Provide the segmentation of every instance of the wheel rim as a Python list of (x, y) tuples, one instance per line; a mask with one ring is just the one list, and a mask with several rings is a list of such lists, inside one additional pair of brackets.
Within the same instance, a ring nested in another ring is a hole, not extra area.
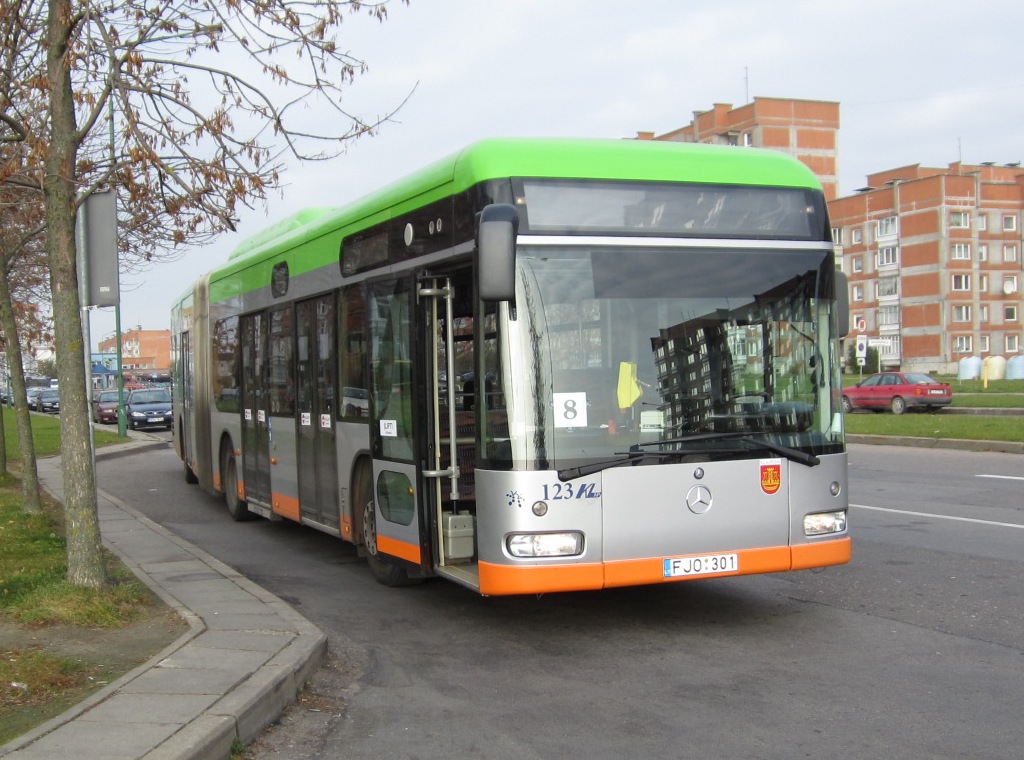
[(363, 514), (363, 523), (364, 543), (367, 551), (370, 555), (377, 556), (377, 546), (374, 505), (372, 500), (368, 500), (364, 505)]

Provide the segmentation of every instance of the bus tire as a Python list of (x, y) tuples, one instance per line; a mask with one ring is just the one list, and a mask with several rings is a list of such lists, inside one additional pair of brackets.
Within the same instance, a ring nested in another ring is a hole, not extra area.
[(190, 466), (186, 460), (184, 463), (184, 470), (185, 482), (188, 484), (193, 485), (198, 483), (198, 479)]
[(369, 499), (364, 503), (363, 512), (363, 537), (367, 562), (372, 575), (378, 583), (390, 587), (398, 587), (412, 585), (420, 580), (410, 578), (408, 572), (393, 560), (379, 553), (377, 545), (375, 509), (373, 500)]
[(250, 519), (254, 516), (249, 511), (245, 501), (238, 497), (238, 484), (237, 461), (233, 453), (227, 451), (224, 458), (222, 480), (224, 487), (224, 494), (228, 512), (234, 521), (239, 522)]

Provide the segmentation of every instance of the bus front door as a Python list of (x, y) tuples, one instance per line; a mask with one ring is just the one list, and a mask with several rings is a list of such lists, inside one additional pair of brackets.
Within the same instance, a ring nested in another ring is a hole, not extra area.
[(373, 496), (363, 507), (362, 521), (365, 546), (371, 570), (384, 583), (396, 582), (405, 572), (391, 563), (391, 558), (398, 558), (421, 567), (428, 561), (423, 552), (423, 496), (420, 492), (417, 463), (422, 456), (424, 432), (418, 416), (417, 390), (422, 380), (414, 369), (414, 281), (409, 278), (372, 283), (368, 291), (369, 347), (370, 433), (373, 456)]
[(336, 445), (335, 436), (336, 406), (340, 399), (336, 382), (336, 321), (335, 298), (333, 293), (296, 304), (297, 342), (297, 396), (299, 419), (298, 446), (298, 491), (302, 517), (327, 527), (333, 531), (340, 531)]
[(242, 381), (240, 390), (242, 443), (242, 474), (245, 500), (269, 506), (271, 501), (270, 466), (269, 454), (270, 430), (267, 387), (267, 319), (262, 313), (247, 315), (241, 318), (241, 347)]

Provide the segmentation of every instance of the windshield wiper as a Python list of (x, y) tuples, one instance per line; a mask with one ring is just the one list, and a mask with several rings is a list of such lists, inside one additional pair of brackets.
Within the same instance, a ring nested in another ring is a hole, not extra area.
[(640, 448), (648, 446), (723, 440), (734, 440), (763, 448), (791, 460), (809, 467), (820, 465), (820, 459), (815, 455), (790, 447), (753, 437), (748, 433), (736, 431), (737, 432), (699, 433), (657, 441), (635, 444)]
[(557, 473), (559, 480), (564, 482), (589, 475), (624, 464), (636, 464), (647, 458), (660, 458), (677, 456), (687, 453), (678, 451), (656, 452), (649, 452), (641, 451), (637, 445), (633, 445), (628, 452), (615, 452), (621, 455), (621, 458), (561, 469)]
[(762, 448), (791, 460), (809, 467), (817, 466), (821, 462), (817, 456), (800, 450), (752, 437), (749, 433), (737, 432), (725, 432), (723, 433), (696, 433), (692, 435), (645, 443), (633, 444), (628, 452), (621, 452), (621, 458), (561, 469), (557, 473), (559, 480), (565, 482), (626, 464), (637, 464), (647, 458), (667, 458), (677, 456), (684, 456), (695, 452), (677, 450), (669, 451), (642, 451), (642, 447), (683, 443), (699, 443), (705, 441), (732, 440)]

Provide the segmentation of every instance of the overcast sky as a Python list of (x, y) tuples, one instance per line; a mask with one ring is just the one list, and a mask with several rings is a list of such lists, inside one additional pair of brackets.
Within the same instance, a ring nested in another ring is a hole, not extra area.
[[(483, 137), (506, 136), (634, 137), (638, 131), (667, 132), (691, 122), (694, 113), (724, 102), (739, 106), (759, 97), (830, 100), (840, 102), (839, 163), (841, 196), (863, 186), (866, 174), (909, 164), (943, 167), (954, 161), (1009, 163), (1024, 160), (1024, 64), (1020, 63), (1024, 7), (1020, 0), (979, 0), (968, 4), (937, 0), (811, 0), (770, 3), (763, 0), (641, 0), (413, 0), (408, 6), (392, 2), (388, 21), (381, 25), (362, 17), (346, 19), (337, 44), (368, 63), (369, 70), (348, 89), (346, 107), (368, 118), (389, 111), (416, 89), (394, 120), (329, 163), (290, 165), (283, 179), (286, 186), (267, 206), (242, 216), (239, 231), (142, 273), (122, 276), (121, 328), (168, 329), (170, 305), (199, 274), (221, 263), (239, 241), (299, 209), (313, 205), (341, 205)], [(115, 329), (112, 308), (91, 312), (92, 345)]]

